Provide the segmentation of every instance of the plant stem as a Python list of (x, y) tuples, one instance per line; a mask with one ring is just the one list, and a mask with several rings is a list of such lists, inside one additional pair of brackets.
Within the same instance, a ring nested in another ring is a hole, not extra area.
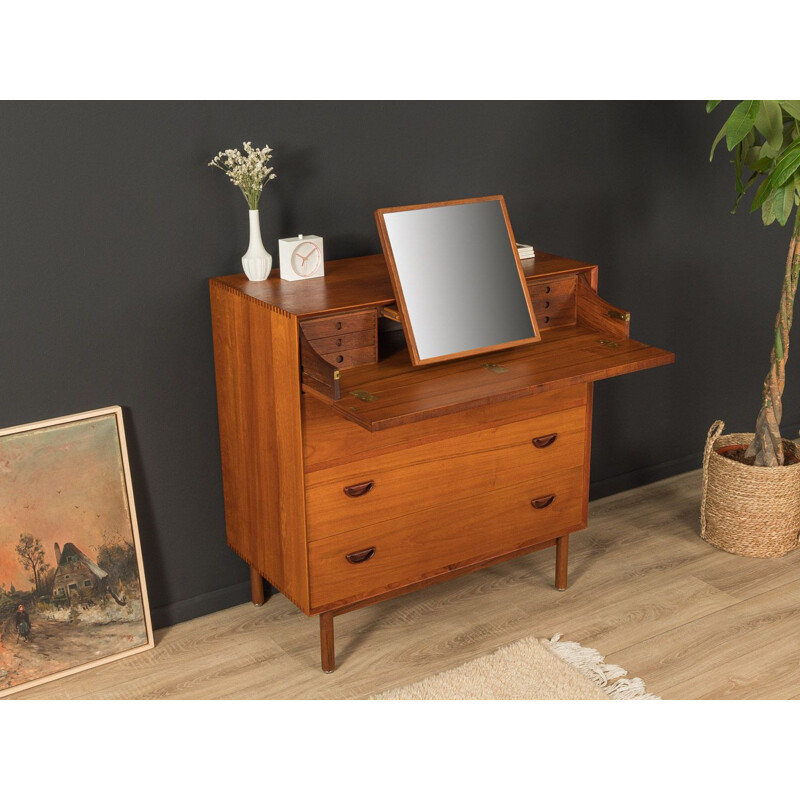
[(789, 334), (792, 324), (795, 297), (800, 276), (800, 205), (796, 210), (781, 294), (779, 310), (776, 318), (774, 340), (770, 360), (770, 368), (765, 380), (762, 392), (762, 406), (757, 419), (754, 438), (745, 455), (755, 457), (754, 465), (759, 466), (779, 466), (785, 463), (780, 428), (782, 413), (782, 395), (785, 384), (785, 367), (789, 351)]

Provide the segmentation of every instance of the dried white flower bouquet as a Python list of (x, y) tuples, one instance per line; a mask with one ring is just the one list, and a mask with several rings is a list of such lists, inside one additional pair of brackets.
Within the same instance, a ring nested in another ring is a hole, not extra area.
[(246, 199), (250, 210), (257, 210), (260, 197), (265, 184), (276, 177), (272, 167), (267, 167), (267, 162), (271, 160), (272, 149), (266, 144), (263, 149), (253, 148), (251, 142), (243, 142), (244, 156), (239, 150), (229, 149), (219, 153), (207, 164), (221, 170), (229, 177), (232, 183), (240, 188)]

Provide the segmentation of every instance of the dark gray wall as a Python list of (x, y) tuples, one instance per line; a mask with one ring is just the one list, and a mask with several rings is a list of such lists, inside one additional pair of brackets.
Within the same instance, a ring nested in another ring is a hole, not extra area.
[[(596, 384), (592, 496), (599, 496), (699, 466), (706, 431), (714, 418), (724, 418), (730, 430), (752, 430), (767, 362), (789, 232), (776, 226), (767, 229), (744, 209), (732, 217), (733, 173), (723, 149), (711, 165), (707, 154), (725, 111), (707, 117), (701, 102), (236, 102), (12, 103), (0, 104), (0, 336), (0, 428), (115, 404), (124, 406), (143, 551), (155, 625), (167, 625), (247, 599), (247, 568), (225, 545), (207, 278), (238, 271), (247, 242), (247, 205), (237, 189), (205, 164), (219, 150), (248, 140), (273, 147), (277, 178), (263, 195), (261, 217), (265, 244), (277, 259), (277, 238), (302, 232), (323, 235), (328, 260), (380, 251), (372, 212), (379, 207), (503, 193), (517, 238), (543, 250), (601, 264), (600, 294), (632, 312), (632, 336), (676, 351), (676, 365)], [(789, 435), (797, 435), (799, 370), (790, 369), (784, 411)]]

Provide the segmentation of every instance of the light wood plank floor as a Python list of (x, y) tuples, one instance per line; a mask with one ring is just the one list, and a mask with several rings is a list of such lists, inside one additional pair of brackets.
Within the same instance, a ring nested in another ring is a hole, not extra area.
[(701, 472), (696, 471), (591, 503), (589, 529), (571, 537), (570, 589), (557, 593), (553, 588), (553, 548), (336, 618), (337, 671), (327, 676), (319, 668), (318, 620), (307, 618), (280, 594), (258, 609), (249, 603), (156, 632), (156, 647), (151, 651), (13, 695), (9, 699), (180, 699), (359, 698), (439, 672), (531, 634), (549, 638), (555, 633), (598, 649), (611, 662), (646, 680), (648, 690), (668, 699), (786, 699), (800, 697), (800, 550), (780, 559), (749, 559), (718, 551), (698, 537)]

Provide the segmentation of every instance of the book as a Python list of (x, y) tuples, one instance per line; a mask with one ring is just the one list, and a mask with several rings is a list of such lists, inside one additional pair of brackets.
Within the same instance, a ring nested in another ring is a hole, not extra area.
[(526, 244), (516, 243), (520, 259), (526, 259), (535, 257), (535, 253), (534, 248), (530, 245)]

